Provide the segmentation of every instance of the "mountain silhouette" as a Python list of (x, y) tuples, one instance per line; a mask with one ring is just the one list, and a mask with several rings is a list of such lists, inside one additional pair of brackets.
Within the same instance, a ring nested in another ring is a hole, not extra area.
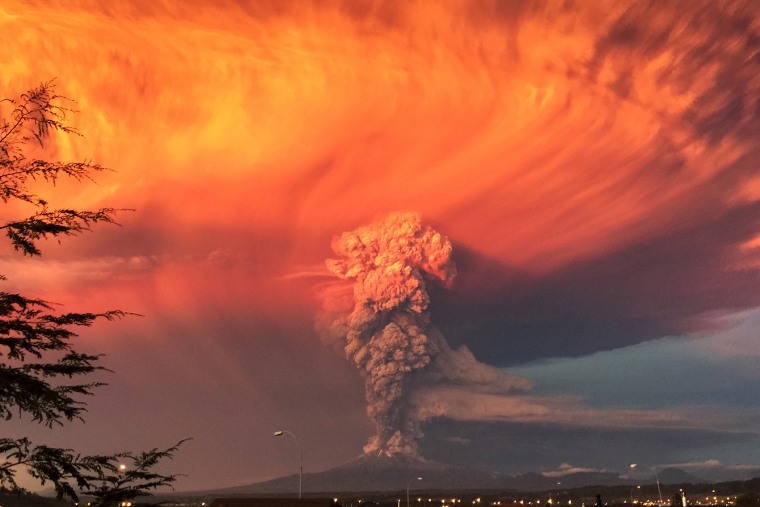
[[(403, 492), (408, 488), (412, 490), (517, 490), (521, 491), (563, 489), (592, 485), (612, 485), (626, 482), (617, 473), (597, 472), (579, 472), (556, 477), (549, 477), (539, 473), (528, 473), (516, 476), (450, 465), (399, 454), (391, 456), (381, 455), (377, 456), (365, 455), (335, 468), (320, 472), (302, 474), (302, 489), (304, 494), (360, 492), (374, 491)], [(293, 493), (298, 491), (299, 480), (298, 473), (259, 483), (215, 490), (214, 494), (227, 495), (268, 495)]]

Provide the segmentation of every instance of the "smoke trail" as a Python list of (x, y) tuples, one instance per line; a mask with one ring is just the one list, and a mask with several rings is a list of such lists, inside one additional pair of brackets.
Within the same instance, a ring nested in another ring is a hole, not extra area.
[(353, 281), (353, 309), (350, 314), (329, 323), (327, 333), (345, 336), (345, 354), (360, 370), (364, 378), (368, 413), (377, 425), (377, 433), (364, 448), (365, 452), (417, 455), (416, 441), (421, 435), (419, 424), (406, 410), (405, 390), (414, 372), (427, 367), (440, 351), (442, 346), (440, 333), (430, 333), (428, 282), (449, 286), (456, 275), (456, 269), (451, 257), (452, 247), (448, 239), (430, 227), (422, 225), (418, 213), (392, 213), (381, 222), (344, 233), (333, 241), (332, 248), (339, 258), (326, 261), (328, 269), (338, 277)]

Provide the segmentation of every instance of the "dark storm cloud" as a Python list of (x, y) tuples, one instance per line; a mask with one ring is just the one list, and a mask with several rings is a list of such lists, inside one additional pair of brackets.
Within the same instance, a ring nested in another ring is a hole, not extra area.
[[(681, 451), (697, 448), (706, 448), (718, 444), (747, 443), (757, 441), (758, 435), (750, 433), (733, 433), (717, 431), (673, 429), (623, 429), (581, 428), (547, 424), (483, 423), (464, 423), (445, 420), (437, 420), (425, 426), (426, 439), (422, 450), (433, 459), (445, 462), (477, 463), (481, 468), (516, 473), (569, 463), (580, 467), (589, 466), (611, 470), (627, 469), (629, 463), (640, 462), (645, 458), (648, 463), (670, 463)], [(642, 456), (642, 449), (646, 449), (646, 456)]]
[[(456, 260), (460, 270), (460, 283), (452, 293), (433, 293), (433, 317), (454, 346), (465, 342), (479, 359), (503, 366), (547, 357), (578, 356), (625, 346), (669, 335), (703, 331), (719, 326), (716, 316), (760, 305), (760, 278), (755, 270), (741, 268), (740, 249), (760, 231), (760, 208), (736, 197), (749, 189), (742, 184), (758, 175), (758, 149), (749, 149), (742, 158), (715, 160), (726, 168), (672, 204), (680, 208), (658, 232), (642, 234), (636, 242), (545, 274), (531, 274), (457, 247)], [(757, 32), (758, 6), (757, 2), (649, 2), (626, 5), (608, 21), (608, 29), (598, 36), (589, 60), (567, 66), (567, 72), (589, 87), (606, 88), (621, 99), (658, 111), (672, 132), (679, 131), (685, 136), (661, 136), (658, 148), (645, 164), (652, 171), (662, 171), (663, 184), (692, 170), (685, 163), (677, 139), (688, 139), (712, 150), (753, 141), (760, 130), (760, 37)], [(522, 14), (526, 5), (517, 2), (500, 11), (492, 4), (479, 22), (502, 23), (507, 31)], [(686, 108), (671, 111), (664, 95), (689, 102)], [(652, 95), (642, 84), (650, 79), (661, 93)]]
[(714, 144), (731, 137), (743, 140), (752, 139), (758, 130), (760, 117), (759, 83), (760, 67), (760, 36), (753, 29), (758, 13), (758, 4), (754, 2), (688, 2), (682, 1), (660, 2), (650, 1), (631, 4), (611, 25), (610, 29), (597, 41), (594, 54), (586, 66), (587, 76), (596, 83), (601, 83), (600, 73), (604, 67), (616, 73), (616, 79), (605, 79), (612, 90), (623, 98), (637, 101), (641, 99), (632, 85), (632, 80), (643, 67), (658, 58), (666, 55), (675, 58), (676, 65), (667, 65), (657, 72), (657, 84), (662, 87), (674, 87), (682, 93), (689, 92), (693, 94), (690, 106), (681, 114), (680, 121), (692, 127), (696, 134)]
[(460, 285), (451, 291), (435, 291), (432, 295), (433, 317), (454, 346), (465, 343), (480, 360), (503, 366), (549, 357), (578, 356), (625, 346), (666, 336), (707, 330), (719, 325), (720, 315), (757, 306), (760, 302), (760, 272), (735, 265), (740, 247), (760, 230), (760, 205), (754, 204), (736, 208), (688, 229), (675, 229), (666, 234), (601, 257), (572, 265), (549, 275), (535, 276), (510, 269), (502, 264), (459, 249), (455, 255), (460, 274)]

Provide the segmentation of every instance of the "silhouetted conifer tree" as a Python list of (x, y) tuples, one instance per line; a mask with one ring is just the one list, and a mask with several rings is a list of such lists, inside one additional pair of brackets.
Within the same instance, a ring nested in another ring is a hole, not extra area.
[[(101, 355), (81, 354), (72, 348), (76, 327), (90, 326), (98, 319), (114, 320), (125, 316), (125, 312), (116, 310), (99, 313), (75, 313), (55, 314), (50, 302), (0, 290), (0, 416), (6, 420), (26, 414), (35, 422), (50, 427), (77, 419), (82, 420), (87, 407), (81, 398), (91, 395), (101, 382), (87, 382), (88, 375), (107, 369), (100, 364)], [(30, 183), (37, 181), (55, 182), (64, 176), (79, 181), (92, 179), (92, 175), (108, 169), (88, 162), (59, 162), (28, 158), (30, 143), (42, 146), (51, 130), (79, 136), (67, 123), (67, 115), (74, 112), (69, 99), (55, 94), (54, 83), (50, 81), (30, 90), (16, 99), (0, 99), (0, 198), (4, 204), (19, 200), (32, 206), (35, 211), (32, 216), (0, 224), (14, 249), (24, 255), (40, 256), (39, 241), (47, 238), (80, 234), (98, 222), (113, 223), (118, 209), (106, 208), (96, 210), (50, 209), (46, 200), (30, 190)], [(16, 472), (23, 469), (43, 484), (52, 483), (59, 497), (78, 498), (78, 493), (95, 496), (94, 505), (112, 505), (148, 494), (155, 488), (172, 484), (177, 476), (156, 474), (150, 470), (163, 458), (171, 458), (184, 440), (167, 449), (155, 449), (141, 453), (122, 452), (111, 455), (81, 455), (74, 450), (35, 445), (27, 438), (0, 438), (0, 489), (27, 493), (16, 481)], [(7, 278), (0, 273), (0, 283)]]

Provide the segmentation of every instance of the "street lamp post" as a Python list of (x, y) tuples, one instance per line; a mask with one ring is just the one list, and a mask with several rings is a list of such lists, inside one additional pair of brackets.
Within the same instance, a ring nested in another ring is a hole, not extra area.
[[(407, 507), (410, 507), (410, 493), (409, 495), (411, 481), (415, 479), (415, 478), (410, 478), (407, 483), (406, 492)], [(417, 480), (422, 480), (422, 477), (416, 477), (416, 481)]]
[(292, 438), (296, 445), (298, 450), (299, 456), (299, 499), (303, 498), (302, 497), (302, 474), (303, 470), (302, 461), (302, 454), (300, 445), (297, 439), (293, 433), (289, 431), (285, 430), (280, 430), (276, 431), (272, 434), (276, 437), (281, 436), (284, 434), (288, 434)]
[(640, 489), (641, 487), (642, 486), (638, 485), (632, 488), (631, 489), (630, 495), (631, 505), (633, 505), (633, 491), (636, 489)]
[[(663, 501), (662, 498), (659, 480), (657, 472), (655, 468), (651, 467), (646, 467), (653, 471), (655, 475), (656, 482), (658, 491), (659, 501), (662, 504)], [(631, 464), (630, 463), (630, 468), (636, 468), (639, 466), (635, 463)]]

